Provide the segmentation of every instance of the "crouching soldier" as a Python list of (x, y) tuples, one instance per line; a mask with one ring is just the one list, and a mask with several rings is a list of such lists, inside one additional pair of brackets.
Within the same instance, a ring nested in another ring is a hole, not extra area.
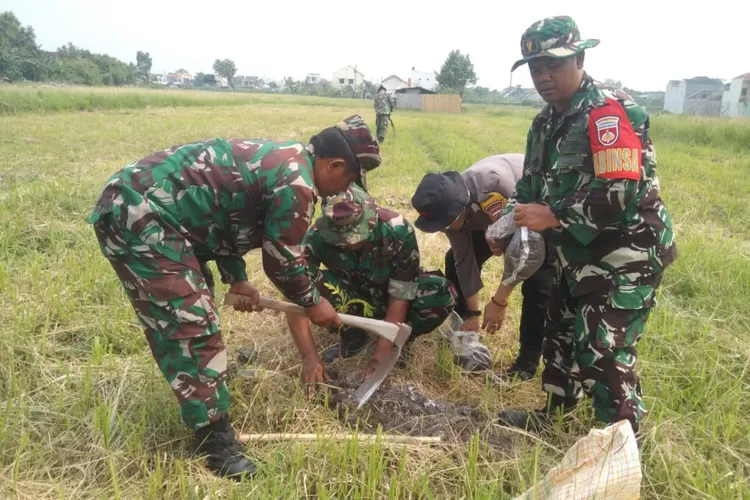
[(223, 282), (230, 285), (230, 291), (247, 297), (234, 307), (242, 311), (258, 310), (259, 292), (248, 280), (243, 255), (253, 249), (262, 248), (263, 266), (267, 276), (289, 300), (305, 308), (307, 316), (314, 324), (331, 328), (341, 324), (337, 313), (309, 278), (300, 246), (311, 221), (317, 198), (345, 191), (352, 182), (364, 184), (364, 172), (380, 165), (379, 147), (362, 119), (356, 115), (312, 137), (309, 143), (235, 139), (217, 139), (176, 146), (132, 163), (110, 177), (90, 217), (102, 251), (118, 275), (143, 328), (154, 357), (179, 402), (184, 423), (196, 433), (196, 450), (208, 456), (207, 466), (219, 475), (240, 478), (254, 473), (255, 465), (244, 457), (228, 421), (230, 395), (226, 385), (227, 361), (216, 305), (203, 273), (209, 260), (215, 260)]
[[(310, 278), (321, 294), (337, 307), (345, 300), (352, 306), (347, 312), (361, 316), (371, 307), (374, 318), (394, 323), (408, 323), (412, 328), (412, 334), (402, 352), (401, 365), (415, 337), (431, 332), (443, 323), (453, 309), (455, 301), (455, 288), (442, 274), (425, 272), (420, 266), (420, 256), (415, 233), (411, 224), (398, 213), (379, 207), (369, 195), (353, 184), (349, 190), (324, 201), (323, 214), (310, 229), (303, 241), (303, 250)], [(287, 321), (303, 360), (303, 377), (310, 388), (324, 381), (324, 365), (333, 361), (340, 355), (345, 358), (353, 356), (364, 349), (369, 335), (362, 330), (345, 327), (341, 329), (340, 343), (325, 352), (321, 360), (314, 343), (307, 318), (288, 314)], [(363, 375), (371, 373), (390, 352), (393, 345), (387, 339), (379, 338), (373, 354), (365, 368)]]

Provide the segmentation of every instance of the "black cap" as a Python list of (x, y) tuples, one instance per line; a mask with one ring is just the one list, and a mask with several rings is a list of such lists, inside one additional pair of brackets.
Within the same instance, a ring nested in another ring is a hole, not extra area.
[(412, 206), (420, 214), (415, 222), (415, 226), (422, 231), (427, 233), (442, 231), (455, 221), (464, 211), (469, 202), (469, 192), (459, 172), (455, 171), (441, 173), (429, 173), (424, 176), (411, 200)]

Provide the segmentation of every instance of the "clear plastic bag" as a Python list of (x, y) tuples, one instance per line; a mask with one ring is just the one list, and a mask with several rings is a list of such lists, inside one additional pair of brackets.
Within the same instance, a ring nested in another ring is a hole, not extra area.
[(490, 351), (484, 344), (482, 344), (477, 333), (473, 331), (456, 331), (453, 339), (451, 343), (452, 350), (454, 357), (454, 362), (468, 372), (488, 370), (491, 366), (492, 358)]
[(480, 340), (477, 332), (469, 331), (462, 331), (461, 326), (463, 322), (458, 314), (454, 311), (442, 325), (438, 329), (443, 337), (450, 343), (452, 352), (454, 357), (454, 362), (464, 370), (468, 372), (489, 370), (492, 364), (492, 355), (490, 351)]
[(488, 244), (495, 255), (504, 255), (504, 270), (501, 284), (512, 287), (531, 277), (543, 264), (547, 257), (546, 246), (542, 234), (524, 227), (518, 228), (515, 224), (513, 218), (513, 212), (510, 212), (488, 227), (485, 234)]

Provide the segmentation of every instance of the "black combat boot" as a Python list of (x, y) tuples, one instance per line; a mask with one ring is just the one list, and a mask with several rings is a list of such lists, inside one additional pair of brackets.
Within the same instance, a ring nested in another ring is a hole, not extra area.
[(566, 400), (565, 398), (552, 394), (549, 406), (545, 408), (531, 412), (509, 411), (501, 411), (498, 415), (498, 424), (519, 428), (530, 431), (537, 432), (554, 425), (558, 409), (562, 410), (563, 415), (567, 414), (575, 408), (578, 402), (574, 400)]
[(512, 365), (503, 373), (503, 378), (510, 381), (516, 377), (522, 381), (527, 381), (534, 377), (537, 371), (541, 355), (540, 353), (532, 352), (519, 352), (519, 353)]
[(225, 413), (219, 421), (196, 431), (196, 438), (195, 447), (198, 455), (207, 455), (206, 467), (219, 476), (231, 478), (237, 480), (254, 475), (256, 471), (256, 465), (242, 455), (243, 450), (242, 446), (235, 438), (234, 432), (230, 425), (228, 417)]
[(368, 339), (368, 335), (364, 330), (348, 327), (344, 327), (342, 330), (339, 343), (331, 347), (324, 352), (322, 356), (322, 360), (324, 364), (331, 364), (337, 360), (341, 350), (341, 357), (345, 359), (352, 357), (360, 353), (366, 346)]

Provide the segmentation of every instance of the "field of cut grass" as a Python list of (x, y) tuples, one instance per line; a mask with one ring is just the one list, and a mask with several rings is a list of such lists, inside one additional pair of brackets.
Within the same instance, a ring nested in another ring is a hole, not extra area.
[(136, 109), (160, 107), (200, 107), (223, 106), (245, 106), (263, 104), (321, 106), (344, 108), (366, 107), (370, 103), (362, 100), (321, 97), (311, 97), (277, 94), (264, 94), (244, 92), (212, 91), (102, 87), (62, 87), (40, 84), (22, 86), (0, 85), (0, 115), (15, 115), (32, 112), (41, 113), (68, 111), (93, 111), (117, 109)]
[[(0, 117), (0, 498), (513, 498), (543, 476), (593, 421), (588, 406), (576, 410), (580, 425), (570, 432), (533, 439), (508, 431), (504, 446), (486, 443), (480, 431), (475, 440), (450, 439), (435, 447), (317, 441), (249, 444), (248, 453), (259, 461), (260, 474), (242, 485), (215, 478), (189, 455), (191, 436), (182, 425), (172, 393), (160, 375), (116, 276), (101, 254), (86, 219), (108, 175), (128, 162), (167, 146), (214, 136), (302, 139), (356, 111), (375, 126), (370, 102), (259, 96), (180, 93), (200, 103), (188, 108), (149, 95), (150, 107), (111, 104), (91, 113), (52, 110), (93, 109), (43, 104), (49, 95), (60, 100), (131, 94), (98, 90), (53, 91), (46, 97), (37, 90), (0, 89), (0, 102), (43, 102)], [(662, 116), (651, 119), (662, 190), (676, 224), (680, 257), (666, 274), (657, 309), (639, 347), (639, 367), (649, 413), (643, 425), (643, 498), (750, 498), (750, 123)], [(458, 116), (399, 111), (393, 118), (398, 128), (383, 145), (384, 164), (369, 177), (373, 194), (380, 203), (414, 218), (408, 199), (423, 174), (433, 170), (462, 169), (487, 154), (522, 151), (533, 110), (475, 108)], [(256, 347), (260, 356), (252, 376), (232, 380), (232, 423), (240, 433), (345, 431), (344, 424), (320, 404), (305, 399), (299, 387), (299, 360), (282, 318), (268, 312), (253, 316), (222, 310), (222, 326), (232, 359), (239, 347)], [(417, 340), (412, 365), (393, 374), (393, 386), (410, 386), (437, 400), (471, 405), (488, 417), (503, 408), (532, 408), (542, 403), (539, 380), (491, 387), (446, 369), (435, 333)], [(502, 333), (483, 337), (492, 348), (498, 370), (512, 361), (516, 349), (520, 294), (516, 294)], [(447, 241), (442, 235), (418, 234), (425, 267), (441, 268)], [(265, 294), (275, 295), (254, 253), (248, 256), (249, 275)], [(483, 274), (488, 285), (498, 282), (503, 263), (492, 262)], [(319, 348), (326, 348), (334, 338), (319, 332)], [(357, 360), (347, 362), (342, 369), (356, 371)]]

